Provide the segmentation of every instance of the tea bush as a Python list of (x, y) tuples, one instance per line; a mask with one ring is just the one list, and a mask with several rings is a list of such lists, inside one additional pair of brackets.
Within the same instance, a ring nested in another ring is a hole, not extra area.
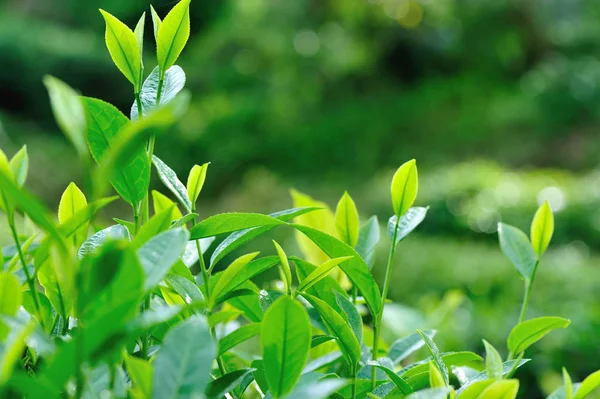
[[(56, 77), (44, 78), (57, 124), (73, 144), (85, 174), (84, 192), (72, 182), (63, 193), (58, 209), (58, 223), (42, 203), (23, 188), (29, 171), (26, 146), (9, 159), (0, 151), (0, 209), (5, 212), (16, 253), (3, 255), (4, 265), (0, 278), (1, 305), (0, 310), (0, 392), (7, 397), (239, 398), (243, 397), (302, 398), (515, 398), (519, 391), (518, 368), (532, 359), (524, 357), (528, 348), (553, 330), (568, 327), (569, 320), (552, 316), (527, 318), (528, 303), (540, 261), (552, 238), (555, 218), (547, 202), (534, 215), (529, 237), (518, 228), (502, 223), (497, 228), (501, 250), (522, 277), (524, 295), (519, 318), (507, 338), (506, 357), (484, 339), (485, 359), (472, 352), (442, 352), (434, 341), (436, 330), (419, 330), (391, 342), (381, 335), (397, 247), (426, 217), (429, 207), (415, 206), (419, 182), (415, 159), (399, 167), (390, 184), (392, 215), (386, 223), (391, 243), (383, 285), (380, 289), (370, 271), (380, 236), (379, 221), (373, 216), (361, 226), (357, 206), (348, 193), (343, 194), (334, 213), (305, 194), (293, 190), (294, 208), (266, 215), (255, 213), (222, 213), (200, 220), (196, 207), (210, 164), (193, 165), (185, 185), (155, 153), (155, 137), (166, 132), (184, 114), (190, 94), (183, 90), (186, 73), (175, 64), (190, 34), (189, 0), (181, 0), (162, 21), (151, 8), (158, 64), (145, 79), (141, 42), (145, 26), (145, 13), (133, 31), (112, 15), (101, 10), (106, 23), (106, 45), (116, 66), (133, 87), (134, 101), (128, 118), (112, 105), (95, 98), (83, 97)], [(259, 257), (258, 251), (242, 255), (218, 272), (225, 256), (278, 227), (293, 229), (304, 257), (287, 256), (285, 248), (273, 240), (273, 255)], [(550, 398), (587, 398), (600, 384), (600, 372), (593, 373), (582, 382), (574, 384), (563, 368), (564, 384)], [(98, 230), (94, 221), (97, 212), (119, 198), (131, 205), (131, 220), (115, 218), (115, 224)], [(157, 191), (149, 192), (151, 164), (177, 203)], [(280, 273), (277, 281), (258, 286), (254, 277), (274, 268)], [(257, 357), (240, 350), (254, 340), (260, 343)], [(424, 347), (431, 356), (414, 362), (414, 353)], [(105, 198), (110, 185), (118, 195)]]

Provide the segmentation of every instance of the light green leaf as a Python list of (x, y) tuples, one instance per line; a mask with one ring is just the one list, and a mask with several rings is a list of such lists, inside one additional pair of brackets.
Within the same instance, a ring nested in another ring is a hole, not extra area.
[(12, 157), (9, 163), (10, 168), (14, 179), (18, 187), (23, 187), (27, 177), (28, 173), (29, 162), (26, 144)]
[(336, 228), (338, 235), (342, 241), (352, 247), (355, 247), (357, 243), (359, 235), (359, 215), (355, 203), (347, 192), (345, 192), (338, 203), (335, 214)]
[(219, 340), (218, 350), (218, 354), (221, 355), (239, 344), (260, 334), (261, 328), (261, 323), (252, 323), (240, 327), (224, 337)]
[[(140, 99), (144, 116), (148, 115), (154, 110), (172, 101), (175, 97), (184, 88), (186, 81), (186, 76), (181, 67), (174, 65), (165, 72), (159, 101), (157, 101), (160, 69), (156, 66), (143, 83), (140, 95)], [(137, 103), (135, 100), (131, 107), (130, 113), (131, 121), (139, 119)]]
[[(469, 387), (474, 384), (481, 381), (489, 380), (487, 373), (487, 371), (482, 371), (474, 376), (462, 385), (462, 387), (457, 391), (457, 395), (460, 397), (463, 392)], [(530, 361), (530, 359), (522, 359), (518, 361), (514, 360), (507, 361), (503, 363), (503, 376), (505, 376), (513, 371), (513, 368), (517, 369), (526, 363)]]
[[(402, 338), (395, 341), (390, 347), (387, 355), (392, 361), (394, 365), (398, 365), (402, 360), (406, 359), (409, 355), (413, 353), (426, 344), (418, 333), (414, 333), (406, 337)], [(422, 332), (432, 339), (435, 336), (436, 332), (435, 330), (426, 330)]]
[(485, 340), (483, 340), (486, 352), (486, 368), (488, 375), (489, 379), (498, 379), (502, 378), (503, 372), (502, 359), (499, 354), (497, 350), (489, 343)]
[(417, 332), (421, 337), (425, 343), (425, 344), (431, 355), (436, 366), (440, 372), (442, 376), (445, 385), (447, 386), (449, 383), (449, 374), (448, 369), (441, 356), (439, 351), (437, 347), (431, 338), (424, 332), (418, 329)]
[(570, 323), (570, 321), (566, 319), (558, 317), (541, 317), (539, 318), (531, 319), (523, 322), (514, 327), (507, 340), (508, 348), (512, 353), (517, 354), (522, 352), (534, 343), (553, 330), (560, 328), (566, 328)]
[[(332, 306), (339, 314), (342, 310), (337, 303), (336, 296), (336, 292), (343, 295), (347, 295), (346, 291), (341, 287), (333, 277), (329, 276), (326, 276), (307, 290), (307, 293), (323, 300)], [(296, 273), (299, 281), (302, 282), (306, 277), (317, 269), (317, 266), (296, 257), (290, 257), (289, 259), (293, 261), (296, 266)]]
[(460, 394), (460, 399), (478, 399), (484, 390), (495, 382), (495, 380), (488, 379), (488, 380), (479, 381), (471, 384)]
[(352, 256), (345, 256), (331, 259), (325, 262), (312, 272), (304, 279), (302, 281), (297, 288), (297, 291), (303, 292), (324, 278), (329, 275), (329, 274), (333, 268), (350, 259), (352, 259)]
[(573, 386), (571, 378), (569, 374), (566, 369), (567, 368), (562, 368), (563, 381), (563, 385), (564, 389), (565, 399), (572, 399), (573, 395)]
[(595, 390), (600, 387), (600, 371), (596, 371), (585, 378), (574, 395), (574, 399), (584, 399)]
[(341, 349), (348, 357), (351, 367), (355, 367), (360, 362), (361, 356), (361, 347), (351, 327), (349, 326), (347, 321), (341, 316), (328, 304), (320, 299), (305, 293), (301, 295), (314, 307), (330, 330), (332, 335), (336, 336)]
[(354, 257), (339, 265), (340, 267), (362, 294), (372, 314), (377, 315), (381, 310), (381, 296), (380, 291), (367, 265), (354, 249), (334, 237), (315, 229), (297, 224), (289, 224), (293, 227), (304, 234), (331, 258), (349, 256)]
[(483, 390), (483, 392), (477, 397), (480, 399), (514, 399), (518, 393), (519, 385), (519, 381), (515, 379), (511, 379), (507, 380), (498, 380), (494, 382)]
[(380, 237), (379, 225), (377, 216), (372, 216), (360, 230), (358, 240), (355, 249), (369, 267), (372, 268), (375, 260), (375, 249)]
[(233, 390), (246, 376), (251, 374), (255, 369), (239, 369), (228, 373), (210, 382), (207, 386), (205, 392), (207, 399), (218, 399), (224, 397), (229, 392)]
[(431, 388), (418, 391), (411, 394), (406, 397), (406, 399), (446, 399), (451, 392), (451, 388)]
[(153, 24), (153, 29), (155, 40), (157, 40), (158, 36), (158, 32), (161, 24), (162, 22), (152, 5), (150, 5), (151, 13)]
[(445, 385), (444, 379), (442, 375), (438, 369), (431, 360), (428, 364), (429, 364), (429, 386), (433, 388), (438, 388), (447, 386)]
[[(100, 100), (84, 97), (83, 100), (86, 107), (88, 121), (87, 140), (91, 153), (96, 162), (101, 164), (111, 151), (113, 147), (117, 147), (116, 143), (118, 135), (123, 135), (122, 130), (131, 123), (120, 111), (113, 106)], [(123, 199), (133, 205), (143, 199), (147, 192), (150, 178), (150, 167), (148, 157), (143, 146), (139, 146), (127, 155), (131, 161), (120, 167), (110, 179), (111, 184)]]
[(145, 273), (145, 290), (150, 290), (159, 284), (183, 253), (189, 238), (189, 233), (184, 228), (176, 228), (161, 233), (151, 239), (140, 248), (137, 252), (138, 257)]
[[(19, 281), (14, 275), (6, 272), (0, 272), (0, 298), (3, 298), (0, 302), (0, 316), (8, 315), (9, 316), (15, 316), (22, 303), (22, 293)], [(8, 333), (8, 328), (1, 319), (0, 321), (0, 341), (4, 341)]]
[(170, 207), (162, 210), (153, 216), (140, 228), (132, 242), (132, 246), (135, 250), (141, 247), (155, 236), (165, 231), (170, 227), (173, 210), (176, 209), (174, 203), (171, 203)]
[[(85, 195), (72, 181), (63, 193), (60, 200), (58, 210), (58, 217), (59, 223), (63, 224), (74, 217), (77, 212), (83, 209), (87, 206), (87, 201)], [(86, 240), (87, 236), (88, 224), (84, 223), (73, 235), (73, 241), (76, 247), (78, 247)]]
[(191, 236), (191, 240), (213, 236), (254, 227), (273, 226), (281, 225), (285, 223), (275, 218), (266, 215), (254, 213), (222, 213), (205, 219), (191, 228), (190, 232)]
[(161, 71), (165, 71), (171, 67), (176, 61), (184, 47), (189, 37), (190, 31), (190, 21), (189, 12), (190, 0), (182, 0), (174, 6), (164, 19), (160, 25), (156, 39), (157, 43), (157, 53), (158, 63)]
[(218, 302), (220, 298), (230, 292), (242, 287), (240, 286), (253, 277), (274, 266), (278, 263), (278, 258), (274, 256), (253, 260), (258, 254), (258, 252), (248, 254), (240, 257), (230, 264), (221, 275), (219, 279), (212, 289), (211, 294), (211, 306)]
[[(223, 240), (215, 250), (211, 256), (210, 264), (213, 266), (225, 256), (237, 248), (255, 238), (273, 229), (277, 225), (268, 225), (261, 227), (256, 227), (235, 231)], [(294, 208), (281, 211), (270, 214), (270, 216), (283, 222), (287, 222), (298, 216), (319, 209), (307, 207), (305, 208)]]
[(86, 115), (82, 100), (78, 92), (77, 92), (65, 83), (53, 76), (45, 75), (43, 81), (49, 94), (51, 107), (56, 121), (60, 129), (71, 142), (75, 148), (80, 158), (85, 160), (88, 156), (88, 148), (85, 140), (86, 132)]
[(109, 241), (118, 240), (130, 240), (129, 230), (121, 225), (113, 225), (96, 233), (82, 244), (78, 251), (78, 258), (82, 258), (89, 255), (97, 253), (101, 248), (105, 244)]
[(143, 40), (145, 24), (145, 11), (143, 13), (135, 27), (134, 32), (139, 50), (140, 58), (140, 82), (143, 76)]
[[(48, 298), (41, 292), (37, 292), (38, 302), (40, 307), (40, 311), (41, 315), (38, 315), (33, 296), (30, 290), (23, 292), (23, 301), (22, 305), (25, 310), (31, 315), (35, 317), (38, 321), (40, 325), (43, 325), (46, 332), (51, 332), (53, 325), (53, 319), (55, 314)], [(40, 316), (43, 320), (39, 321)]]
[(532, 246), (539, 258), (546, 250), (552, 237), (554, 229), (554, 216), (547, 200), (545, 201), (536, 212), (532, 223), (530, 235)]
[(498, 233), (501, 249), (503, 252), (509, 259), (522, 276), (527, 279), (531, 279), (537, 263), (537, 256), (532, 247), (526, 235), (520, 230), (512, 226), (502, 223), (498, 223)]
[(175, 173), (172, 169), (157, 157), (154, 155), (152, 158), (154, 164), (157, 169), (159, 177), (163, 183), (176, 197), (188, 212), (192, 212), (192, 206), (190, 201), (188, 197), (188, 192), (184, 185), (180, 182)]
[(32, 319), (29, 323), (23, 325), (15, 331), (11, 332), (3, 343), (3, 349), (0, 355), (0, 384), (4, 385), (5, 382), (9, 380), (17, 363), (21, 358), (23, 351), (26, 347), (26, 340), (27, 338), (35, 328), (35, 323)]
[(343, 312), (346, 317), (351, 328), (359, 344), (362, 344), (363, 338), (363, 324), (362, 319), (355, 305), (349, 300), (346, 294), (342, 294), (337, 291), (333, 291), (336, 297), (336, 301), (338, 305)]
[(134, 357), (130, 355), (126, 355), (124, 358), (126, 367), (133, 386), (133, 391), (142, 397), (150, 398), (152, 393), (152, 366), (149, 361)]
[(105, 39), (108, 50), (114, 63), (121, 72), (133, 85), (136, 91), (139, 90), (141, 82), (141, 60), (137, 40), (135, 35), (128, 27), (115, 17), (103, 10), (100, 11), (106, 22), (106, 30)]
[(167, 209), (171, 209), (171, 214), (169, 220), (169, 225), (175, 220), (182, 218), (183, 216), (176, 203), (163, 194), (153, 189), (151, 193), (154, 211), (155, 214), (161, 213)]
[(269, 390), (275, 399), (283, 397), (293, 389), (301, 374), (310, 350), (311, 329), (307, 313), (303, 306), (288, 296), (281, 296), (268, 309), (262, 322), (261, 333), (261, 344), (263, 355), (264, 367)]
[(190, 397), (201, 396), (209, 381), (209, 374), (212, 369), (212, 364), (216, 354), (216, 346), (210, 334), (207, 322), (203, 317), (195, 316), (182, 322), (170, 329), (165, 338), (161, 349), (156, 356), (153, 362), (153, 398), (159, 399), (179, 398), (183, 396)]
[(404, 379), (400, 377), (391, 369), (377, 362), (373, 361), (370, 361), (366, 364), (381, 370), (385, 372), (385, 373), (399, 390), (405, 395), (407, 395), (413, 392), (412, 388)]
[(284, 292), (287, 294), (291, 294), (291, 289), (292, 281), (291, 270), (289, 262), (286, 254), (281, 246), (277, 242), (273, 240), (273, 243), (276, 249), (276, 251), (280, 260), (279, 264), (279, 268), (281, 279), (284, 284)]
[(190, 171), (187, 181), (187, 188), (188, 196), (193, 208), (195, 208), (193, 205), (196, 201), (203, 187), (206, 177), (208, 167), (210, 163), (208, 162), (201, 165), (194, 165)]
[(416, 198), (418, 190), (418, 175), (416, 161), (412, 159), (401, 166), (396, 172), (393, 177), (391, 185), (391, 195), (394, 212), (397, 217), (404, 215), (413, 204)]
[(427, 207), (411, 207), (400, 219), (397, 227), (397, 231), (395, 232), (397, 218), (396, 214), (390, 218), (388, 222), (388, 235), (393, 241), (395, 233), (396, 237), (395, 243), (397, 244), (412, 232), (424, 219), (429, 208)]

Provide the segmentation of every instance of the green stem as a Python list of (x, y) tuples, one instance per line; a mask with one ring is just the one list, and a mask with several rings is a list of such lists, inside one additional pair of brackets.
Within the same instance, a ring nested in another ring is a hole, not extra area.
[(524, 352), (521, 352), (515, 361), (510, 371), (505, 377), (506, 379), (510, 379), (513, 375), (517, 368), (520, 362), (524, 356)]
[(353, 365), (352, 368), (352, 382), (351, 391), (352, 399), (356, 399), (356, 388), (357, 374), (356, 369), (357, 369), (356, 365)]
[(355, 306), (357, 302), (357, 288), (353, 283), (352, 290), (352, 302)]
[(84, 344), (83, 346), (84, 333), (84, 326), (80, 325), (78, 329), (78, 336), (76, 342), (76, 371), (76, 386), (75, 399), (81, 399), (84, 391), (85, 379), (81, 368), (83, 357), (83, 352)]
[[(525, 321), (526, 313), (528, 308), (530, 297), (531, 292), (537, 268), (539, 264), (539, 260), (536, 262), (530, 279), (525, 279), (524, 288), (524, 294), (520, 313), (519, 320), (517, 324), (519, 324)], [(515, 354), (513, 352), (509, 352), (507, 360), (512, 360)]]
[(27, 265), (18, 236), (14, 221), (14, 217), (9, 217), (8, 221), (17, 250), (19, 257), (26, 279), (28, 285), (31, 292), (33, 298), (34, 304), (40, 325), (44, 330), (44, 323), (41, 311), (40, 301), (38, 295), (33, 278), (32, 278)]
[(138, 92), (136, 93), (135, 94), (135, 100), (137, 107), (138, 115), (138, 119), (141, 119), (143, 116), (143, 107), (141, 101), (140, 93)]
[[(377, 361), (377, 357), (379, 348), (380, 325), (382, 320), (383, 313), (391, 277), (392, 266), (395, 254), (397, 233), (398, 233), (398, 228), (400, 217), (397, 217), (394, 229), (394, 233), (392, 238), (392, 242), (389, 254), (383, 288), (381, 309), (379, 313), (375, 318), (373, 328), (374, 340), (373, 345), (372, 360)], [(372, 366), (371, 378), (372, 388), (376, 388), (376, 368)]]

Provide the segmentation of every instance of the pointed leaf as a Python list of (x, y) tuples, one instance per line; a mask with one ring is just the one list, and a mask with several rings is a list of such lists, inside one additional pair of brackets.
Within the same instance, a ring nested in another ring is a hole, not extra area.
[(261, 328), (261, 323), (252, 323), (243, 326), (232, 332), (219, 340), (218, 350), (218, 354), (221, 355), (239, 344), (260, 334)]
[(502, 359), (496, 349), (490, 344), (485, 340), (483, 340), (486, 351), (486, 370), (490, 379), (498, 379), (502, 378), (503, 372)]
[(276, 249), (276, 251), (280, 260), (279, 264), (280, 275), (282, 280), (284, 284), (284, 292), (290, 295), (291, 291), (292, 279), (290, 265), (286, 254), (281, 246), (277, 242), (273, 240), (273, 243)]
[[(473, 377), (463, 384), (461, 388), (457, 392), (457, 396), (461, 397), (459, 396), (470, 386), (478, 382), (488, 380), (487, 371), (482, 371)], [(518, 361), (514, 360), (507, 361), (503, 363), (503, 376), (505, 376), (509, 373), (513, 371), (513, 366), (515, 369), (520, 367), (526, 363), (530, 361), (530, 359), (522, 359)], [(515, 367), (515, 363), (518, 365)]]
[(10, 168), (16, 184), (21, 188), (24, 184), (28, 174), (29, 160), (28, 158), (27, 147), (23, 146), (11, 159), (9, 163)]
[(207, 399), (218, 399), (223, 397), (235, 387), (243, 380), (245, 376), (250, 375), (255, 369), (240, 369), (228, 373), (210, 382), (207, 386), (205, 391)]
[(350, 246), (355, 247), (357, 243), (359, 234), (359, 215), (356, 206), (354, 202), (347, 192), (345, 192), (338, 203), (335, 216), (337, 233), (341, 240)]
[(157, 43), (157, 53), (158, 63), (161, 70), (165, 71), (171, 67), (176, 61), (184, 47), (188, 39), (190, 32), (190, 21), (189, 12), (190, 0), (182, 0), (174, 6), (165, 18), (160, 25), (156, 39)]
[[(140, 99), (144, 116), (149, 115), (153, 110), (170, 102), (179, 94), (184, 87), (186, 82), (186, 75), (181, 67), (174, 65), (167, 70), (164, 76), (160, 99), (157, 101), (159, 81), (159, 67), (155, 67), (143, 83), (140, 94)], [(139, 119), (137, 103), (135, 100), (131, 107), (130, 113), (131, 121)]]
[[(393, 361), (394, 365), (398, 365), (401, 361), (405, 359), (411, 354), (415, 352), (426, 344), (418, 333), (414, 333), (406, 337), (402, 338), (395, 341), (389, 348), (387, 356)], [(425, 333), (431, 340), (435, 336), (436, 332), (435, 330), (426, 330), (422, 332)]]
[(431, 338), (424, 332), (420, 330), (417, 330), (417, 333), (421, 336), (433, 359), (436, 366), (442, 375), (443, 380), (446, 386), (449, 384), (449, 374), (448, 369), (446, 365), (443, 361), (439, 351), (437, 347)]
[(171, 329), (165, 337), (163, 345), (154, 360), (153, 365), (154, 372), (153, 377), (153, 398), (166, 398), (193, 397), (202, 395), (209, 381), (209, 376), (216, 353), (216, 346), (211, 338), (206, 319), (196, 316), (180, 323)]
[(192, 212), (192, 207), (191, 203), (189, 199), (187, 190), (184, 185), (180, 182), (176, 175), (174, 171), (169, 167), (164, 162), (154, 155), (152, 158), (153, 162), (157, 169), (159, 177), (165, 186), (173, 193), (188, 212)]
[[(238, 258), (229, 265), (221, 275), (217, 283), (213, 286), (209, 303), (209, 307), (213, 306), (219, 298), (234, 290), (246, 281), (253, 277), (254, 273), (260, 272), (275, 264), (275, 259), (271, 258), (265, 258), (257, 260), (251, 267), (248, 267), (251, 262), (260, 252), (249, 253)], [(243, 270), (246, 268), (250, 270)]]
[(547, 201), (545, 201), (536, 212), (532, 223), (530, 235), (532, 246), (539, 258), (546, 250), (552, 237), (554, 229), (554, 219), (552, 211)]
[(393, 177), (391, 185), (391, 194), (394, 212), (397, 217), (404, 215), (413, 204), (416, 198), (418, 189), (418, 176), (416, 162), (413, 158), (401, 166), (396, 172)]
[(143, 74), (143, 40), (145, 24), (145, 13), (144, 11), (135, 27), (134, 32), (138, 46), (140, 57), (140, 66), (141, 64), (140, 73), (140, 81)]
[(311, 328), (306, 310), (297, 302), (287, 296), (282, 296), (269, 307), (262, 322), (261, 333), (261, 345), (263, 353), (264, 368), (270, 391), (274, 398), (280, 398), (291, 391), (299, 378), (309, 353), (311, 334)]
[[(346, 291), (341, 287), (333, 277), (330, 276), (326, 276), (307, 290), (307, 293), (323, 300), (332, 306), (338, 313), (342, 311), (337, 302), (336, 297), (336, 293), (347, 295)], [(295, 270), (299, 281), (301, 282), (310, 274), (317, 270), (317, 266), (316, 266), (296, 257), (290, 257), (296, 266)]]
[(514, 354), (518, 354), (522, 352), (554, 329), (565, 328), (570, 324), (570, 320), (558, 317), (541, 317), (539, 318), (531, 319), (523, 322), (514, 327), (509, 336), (507, 342), (509, 350)]
[(152, 5), (150, 5), (151, 13), (153, 24), (153, 29), (155, 40), (157, 40), (158, 36), (158, 32), (161, 24), (162, 22)]
[(596, 371), (584, 379), (579, 388), (574, 395), (574, 399), (584, 399), (588, 395), (600, 387), (600, 371)]
[(85, 256), (97, 253), (101, 248), (105, 244), (109, 241), (116, 240), (129, 240), (130, 236), (129, 231), (121, 225), (114, 225), (102, 230), (101, 230), (85, 241), (78, 250), (78, 258), (80, 259)]
[(412, 232), (424, 219), (429, 208), (427, 207), (412, 207), (401, 217), (397, 227), (397, 231), (395, 232), (397, 218), (396, 214), (390, 218), (388, 222), (388, 235), (393, 241), (394, 237), (396, 233), (396, 239), (395, 243), (397, 244)]
[(254, 213), (224, 213), (209, 217), (192, 227), (190, 231), (191, 236), (190, 240), (214, 236), (220, 234), (246, 229), (254, 227), (273, 226), (281, 225), (286, 223), (272, 217), (266, 215)]
[(519, 381), (515, 379), (510, 379), (508, 380), (500, 380), (496, 381), (484, 389), (482, 393), (477, 398), (484, 399), (514, 399), (518, 393), (519, 385)]
[(187, 181), (187, 189), (189, 199), (193, 205), (199, 196), (204, 184), (206, 178), (207, 170), (209, 163), (204, 163), (202, 166), (198, 165), (194, 165), (190, 171)]
[(103, 10), (100, 11), (106, 22), (106, 30), (105, 39), (107, 47), (114, 63), (124, 76), (132, 83), (136, 90), (140, 87), (141, 67), (141, 60), (137, 40), (135, 34), (124, 24), (115, 17)]
[(345, 315), (352, 330), (359, 344), (362, 344), (363, 338), (363, 324), (362, 319), (355, 305), (348, 299), (347, 295), (334, 291), (336, 297), (336, 301), (339, 306)]
[(375, 249), (380, 237), (379, 225), (377, 216), (372, 216), (360, 230), (358, 240), (355, 249), (369, 267), (372, 268), (375, 260)]
[(498, 233), (501, 250), (509, 259), (522, 276), (527, 279), (531, 279), (537, 263), (537, 256), (532, 247), (526, 235), (520, 230), (512, 226), (502, 223), (498, 223)]
[(331, 259), (325, 262), (307, 276), (298, 286), (297, 290), (302, 292), (308, 289), (328, 275), (332, 269), (344, 262), (353, 258), (350, 256), (340, 257)]

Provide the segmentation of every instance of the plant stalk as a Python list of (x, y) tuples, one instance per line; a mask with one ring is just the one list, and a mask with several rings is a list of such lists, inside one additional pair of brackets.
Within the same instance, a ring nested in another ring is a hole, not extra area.
[(14, 221), (14, 217), (9, 217), (8, 221), (19, 257), (26, 279), (28, 285), (32, 295), (35, 307), (39, 322), (43, 329), (45, 329), (43, 318), (42, 316), (40, 302), (37, 290), (36, 291), (35, 283), (27, 267), (27, 265), (18, 236)]
[[(396, 241), (400, 217), (397, 216), (394, 231), (392, 239), (392, 243), (389, 254), (383, 288), (381, 309), (378, 315), (376, 315), (373, 326), (373, 332), (374, 336), (373, 343), (372, 360), (377, 361), (379, 346), (380, 330), (380, 326), (382, 319), (391, 276), (392, 266), (395, 254), (396, 246)], [(371, 377), (372, 389), (376, 388), (376, 368), (372, 366)]]
[[(520, 313), (519, 320), (517, 324), (519, 324), (525, 321), (526, 313), (528, 308), (530, 297), (531, 292), (537, 268), (539, 264), (539, 259), (535, 264), (533, 272), (532, 271), (531, 279), (525, 279), (524, 288), (524, 294)], [(510, 351), (507, 360), (512, 360), (515, 354)]]

